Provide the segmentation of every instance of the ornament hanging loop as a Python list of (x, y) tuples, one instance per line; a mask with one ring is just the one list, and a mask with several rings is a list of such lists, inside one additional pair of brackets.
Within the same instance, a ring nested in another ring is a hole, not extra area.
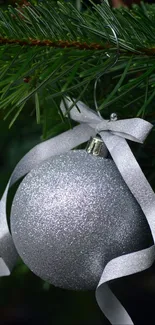
[[(95, 108), (100, 118), (101, 117), (102, 117), (99, 111), (99, 108), (97, 102), (97, 97), (96, 93), (97, 91), (97, 87), (98, 81), (99, 81), (101, 76), (102, 76), (111, 68), (116, 64), (119, 58), (119, 44), (117, 35), (115, 31), (111, 25), (108, 25), (104, 27), (106, 28), (110, 28), (113, 34), (115, 41), (117, 47), (116, 54), (114, 57), (113, 63), (112, 61), (103, 72), (99, 73), (99, 74), (96, 79), (94, 85), (94, 102)], [(110, 57), (110, 55), (106, 53), (107, 56)]]

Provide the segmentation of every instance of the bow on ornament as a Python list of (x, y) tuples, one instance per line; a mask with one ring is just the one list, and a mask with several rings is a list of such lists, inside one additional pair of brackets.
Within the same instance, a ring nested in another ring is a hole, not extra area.
[[(64, 115), (72, 104), (73, 106), (70, 115), (71, 119), (81, 124), (68, 131), (36, 146), (25, 155), (17, 165), (10, 179), (0, 203), (0, 276), (10, 275), (12, 269), (16, 262), (18, 256), (8, 226), (6, 212), (6, 204), (9, 187), (39, 164), (51, 157), (57, 155), (67, 152), (81, 144), (84, 143), (97, 134), (101, 136), (125, 182), (133, 195), (139, 204), (147, 220), (150, 227), (153, 239), (155, 242), (155, 194), (152, 189), (139, 166), (126, 141), (127, 139), (141, 143), (143, 143), (153, 126), (148, 122), (139, 118), (135, 118), (123, 120), (105, 120), (95, 112), (89, 108), (79, 100), (74, 106), (74, 102), (69, 98), (65, 98), (65, 106), (63, 100), (61, 103), (61, 109)], [(155, 245), (140, 251), (120, 256), (111, 260), (104, 269), (100, 280), (96, 290), (96, 298), (99, 306), (111, 323), (116, 325), (129, 325), (133, 324), (132, 320), (124, 308), (108, 287), (108, 281), (142, 271), (150, 267), (155, 259)]]

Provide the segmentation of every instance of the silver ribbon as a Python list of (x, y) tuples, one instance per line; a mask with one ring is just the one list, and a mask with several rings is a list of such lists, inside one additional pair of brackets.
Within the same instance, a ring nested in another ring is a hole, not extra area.
[[(100, 117), (83, 103), (79, 100), (70, 112), (70, 117), (81, 124), (62, 134), (40, 144), (35, 147), (23, 157), (16, 167), (10, 179), (0, 203), (0, 276), (9, 275), (13, 266), (16, 262), (18, 256), (7, 224), (6, 207), (7, 196), (9, 188), (13, 184), (32, 169), (50, 157), (64, 153), (89, 140), (91, 136), (95, 136), (98, 132), (105, 143), (125, 182), (141, 207), (145, 215), (151, 230), (155, 242), (155, 194), (152, 189), (139, 166), (128, 145), (126, 139), (138, 142), (143, 143), (153, 126), (147, 121), (137, 118), (115, 121), (107, 121)], [(155, 259), (155, 245), (143, 250), (120, 256), (112, 260), (108, 263), (103, 271), (101, 278), (96, 290), (96, 297), (98, 304), (105, 315), (113, 325), (129, 325), (133, 323), (125, 309), (109, 288), (108, 281), (142, 271), (150, 267)], [(64, 101), (61, 102), (61, 111), (65, 114), (67, 108), (74, 104), (70, 98), (66, 98), (64, 106)]]

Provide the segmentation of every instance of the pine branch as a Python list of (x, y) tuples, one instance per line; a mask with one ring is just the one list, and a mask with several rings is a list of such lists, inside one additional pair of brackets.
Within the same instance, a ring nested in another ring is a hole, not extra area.
[[(134, 102), (136, 106), (136, 115), (145, 114), (147, 108), (151, 103), (154, 97), (155, 77), (155, 59), (154, 55), (155, 49), (154, 45), (155, 31), (155, 5), (147, 5), (135, 6), (130, 10), (126, 8), (112, 10), (105, 2), (101, 5), (93, 5), (93, 8), (81, 13), (70, 3), (61, 3), (55, 4), (47, 2), (43, 4), (13, 7), (9, 6), (7, 11), (0, 10), (0, 92), (1, 98), (0, 107), (4, 112), (4, 118), (10, 117), (12, 125), (23, 109), (26, 102), (31, 99), (35, 102), (37, 122), (43, 124), (47, 117), (47, 111), (51, 111), (51, 104), (59, 113), (59, 104), (61, 97), (67, 94), (75, 98), (79, 97), (79, 92), (84, 101), (93, 106), (93, 84), (97, 76), (112, 63), (116, 54), (116, 41), (110, 27), (117, 33), (120, 50), (120, 56), (116, 66), (108, 70), (111, 77), (111, 85), (103, 91), (103, 86), (106, 74), (98, 88), (98, 99), (100, 110), (104, 109), (105, 116), (109, 114), (109, 107), (118, 106), (119, 112)], [(51, 132), (51, 127), (45, 131), (47, 137)], [(147, 96), (144, 94), (147, 85)], [(130, 101), (126, 95), (131, 95)], [(45, 112), (45, 99), (46, 101), (46, 115)]]

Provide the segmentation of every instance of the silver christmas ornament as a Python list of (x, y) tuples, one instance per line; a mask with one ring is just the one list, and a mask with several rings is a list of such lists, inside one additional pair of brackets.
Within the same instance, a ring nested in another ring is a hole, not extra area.
[(68, 289), (80, 290), (95, 289), (99, 281), (104, 268), (108, 261), (118, 256), (143, 249), (150, 245), (151, 239), (150, 231), (145, 217), (140, 207), (128, 188), (118, 170), (113, 160), (94, 156), (89, 154), (83, 150), (79, 150), (52, 157), (30, 172), (23, 180), (18, 189), (14, 198), (11, 213), (11, 231), (16, 248), (19, 254), (25, 263), (36, 275), (56, 286)]

